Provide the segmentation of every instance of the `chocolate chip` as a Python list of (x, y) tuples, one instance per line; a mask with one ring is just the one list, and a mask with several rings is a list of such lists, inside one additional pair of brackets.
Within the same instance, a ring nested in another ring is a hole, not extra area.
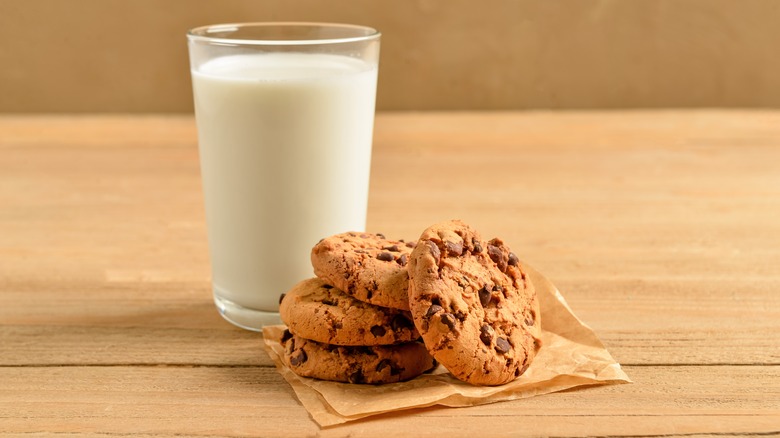
[(307, 361), (307, 356), (306, 352), (302, 349), (299, 349), (295, 354), (290, 357), (290, 364), (293, 366), (297, 366)]
[(322, 288), (327, 289), (332, 289), (333, 287), (333, 286), (328, 284), (324, 284), (323, 283)]
[(498, 352), (503, 354), (508, 352), (511, 350), (511, 346), (507, 339), (500, 337), (496, 339), (496, 344), (495, 348)]
[(394, 256), (391, 253), (387, 252), (383, 252), (377, 255), (377, 259), (383, 261), (392, 261), (394, 260)]
[(392, 369), (391, 361), (388, 359), (382, 359), (377, 365), (375, 369), (376, 372), (381, 372), (384, 368), (391, 367)]
[(491, 344), (492, 338), (491, 328), (487, 325), (483, 325), (480, 330), (480, 339), (484, 344), (489, 346)]
[(281, 304), (286, 295), (285, 293), (284, 293), (280, 295), (279, 300), (279, 304)]
[(521, 375), (525, 373), (529, 367), (529, 364), (524, 364), (523, 366), (516, 371), (515, 375), (516, 377)]
[(383, 247), (382, 249), (387, 251), (394, 252), (399, 252), (400, 250), (398, 246), (397, 245), (393, 245), (391, 246)]
[(512, 252), (510, 252), (508, 256), (508, 265), (512, 266), (516, 266), (519, 264), (519, 260), (517, 256)]
[(488, 254), (491, 259), (496, 263), (498, 268), (503, 272), (505, 272), (507, 265), (507, 261), (501, 249), (493, 245), (488, 245)]
[(384, 369), (390, 367), (390, 375), (393, 376), (400, 374), (403, 369), (398, 367), (394, 364), (388, 359), (383, 359), (377, 364), (376, 369), (377, 372), (381, 372)]
[(488, 290), (487, 286), (483, 286), (478, 292), (479, 299), (481, 304), (483, 307), (487, 307), (491, 300), (492, 296), (491, 292)]
[(335, 302), (327, 298), (326, 298), (321, 301), (323, 305), (324, 304), (330, 306), (335, 306), (336, 304)]
[(483, 249), (480, 243), (476, 238), (472, 238), (473, 252), (474, 253), (480, 253), (484, 250)]
[(382, 239), (386, 239), (385, 235), (381, 233), (376, 233), (376, 236)]
[(443, 324), (445, 324), (452, 331), (455, 327), (455, 316), (449, 313), (446, 313), (441, 316), (441, 320)]
[(280, 341), (281, 344), (285, 344), (288, 340), (292, 338), (292, 333), (288, 330), (290, 329), (285, 329), (280, 340)]
[(434, 242), (430, 241), (426, 241), (425, 243), (428, 247), (431, 254), (434, 258), (435, 259), (437, 264), (440, 262), (441, 254), (441, 252), (439, 248)]
[(457, 256), (459, 256), (462, 254), (463, 250), (462, 244), (457, 242), (445, 241), (445, 245), (448, 254), (453, 254)]
[(435, 314), (441, 311), (443, 311), (443, 309), (440, 305), (434, 304), (428, 309), (428, 310), (426, 314), (426, 318), (430, 318), (431, 317)]
[(409, 241), (411, 242), (406, 242), (405, 245), (406, 247), (413, 248), (416, 244), (416, 242), (414, 241)]
[(493, 260), (496, 264), (501, 258), (502, 254), (499, 248), (493, 245), (488, 245), (488, 254), (492, 261)]
[(380, 337), (385, 335), (387, 330), (383, 327), (378, 325), (373, 325), (370, 330), (372, 334), (376, 337)]
[(365, 346), (354, 346), (356, 347), (351, 347), (352, 349), (353, 354), (361, 354), (371, 356), (377, 356), (377, 354), (371, 347)]
[(395, 261), (401, 266), (406, 266), (406, 265), (408, 262), (408, 258), (407, 254), (403, 254)]
[(397, 331), (401, 330), (405, 328), (413, 328), (413, 323), (406, 317), (404, 315), (398, 314), (393, 319), (391, 323), (392, 328)]
[(358, 370), (350, 375), (348, 379), (350, 383), (359, 384), (364, 383), (364, 378), (363, 374), (361, 370)]

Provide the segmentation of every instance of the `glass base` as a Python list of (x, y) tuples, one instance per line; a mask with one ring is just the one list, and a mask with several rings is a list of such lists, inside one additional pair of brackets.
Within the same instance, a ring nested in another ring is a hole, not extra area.
[(280, 317), (278, 312), (269, 312), (256, 310), (247, 308), (220, 297), (214, 293), (214, 301), (222, 317), (229, 322), (244, 329), (255, 331), (262, 331), (263, 326), (282, 324)]

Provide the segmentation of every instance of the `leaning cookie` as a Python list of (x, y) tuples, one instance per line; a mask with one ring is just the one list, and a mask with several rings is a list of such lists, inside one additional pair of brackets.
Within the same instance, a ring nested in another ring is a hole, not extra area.
[(541, 323), (539, 306), (533, 286), (516, 255), (499, 239), (483, 241), (476, 231), (459, 220), (435, 224), (423, 232), (410, 258), (409, 269), (410, 282), (409, 293), (411, 311), (416, 325), (430, 353), (460, 380), (479, 385), (497, 385), (507, 383), (524, 373), (534, 358), (540, 346)]
[(406, 266), (414, 243), (397, 240), (390, 240), (379, 234), (348, 232), (323, 239), (312, 248), (311, 261), (316, 275), (330, 284), (361, 301), (380, 306), (405, 310), (409, 310), (408, 295), (408, 277)]
[(424, 346), (418, 342), (407, 343), (390, 346), (351, 346), (335, 346), (305, 339), (292, 334), (286, 329), (280, 341), (285, 350), (283, 360), (292, 371), (301, 376), (340, 382), (374, 384), (391, 383), (408, 380), (434, 368), (436, 364)]
[(415, 328), (409, 312), (400, 310), (375, 306), (356, 300), (316, 277), (299, 283), (284, 295), (281, 301), (280, 310), (281, 319), (289, 328), (291, 332), (304, 338), (329, 344), (348, 346), (386, 345), (412, 341), (418, 339), (420, 335)]

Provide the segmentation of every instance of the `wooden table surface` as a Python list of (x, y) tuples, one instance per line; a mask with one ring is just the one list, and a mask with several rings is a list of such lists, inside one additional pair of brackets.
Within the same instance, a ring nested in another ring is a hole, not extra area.
[(556, 283), (574, 310), (598, 334), (635, 383), (586, 388), (517, 401), (457, 409), (436, 407), (382, 416), (322, 430), (313, 422), (264, 352), (260, 335), (235, 328), (220, 318), (211, 299), (208, 258), (194, 123), (190, 116), (0, 116), (0, 436), (91, 434), (99, 436), (416, 436), (623, 435), (678, 436), (697, 434), (780, 434), (780, 111), (640, 111), (634, 112), (516, 113), (383, 113), (376, 120), (368, 228), (392, 236), (414, 238), (431, 222), (461, 217), (489, 236), (501, 236), (529, 263)]

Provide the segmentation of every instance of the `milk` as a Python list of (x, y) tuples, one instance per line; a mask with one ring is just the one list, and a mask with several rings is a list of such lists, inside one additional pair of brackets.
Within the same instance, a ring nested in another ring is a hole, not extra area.
[(234, 55), (213, 59), (193, 69), (192, 75), (214, 292), (215, 296), (250, 309), (278, 312), (279, 296), (297, 282), (313, 275), (310, 260), (311, 247), (322, 237), (349, 230), (363, 230), (365, 226), (377, 71), (376, 65), (345, 56), (321, 54), (275, 53)]

